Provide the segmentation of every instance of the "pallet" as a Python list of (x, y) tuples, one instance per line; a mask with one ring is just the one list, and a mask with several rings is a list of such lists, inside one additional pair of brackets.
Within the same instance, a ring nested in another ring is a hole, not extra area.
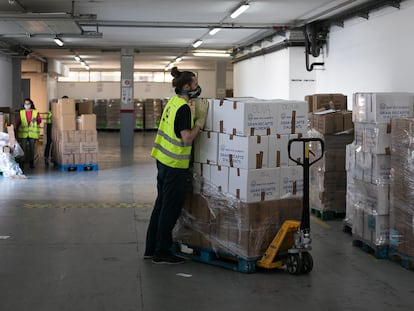
[(373, 255), (378, 259), (387, 259), (388, 257), (388, 245), (376, 245), (363, 239), (359, 238), (352, 241), (352, 245), (356, 247), (360, 247), (364, 252), (369, 253)]
[(389, 248), (389, 259), (394, 262), (398, 263), (400, 265), (404, 268), (410, 270), (414, 270), (414, 257), (409, 256), (401, 253), (397, 251), (397, 250), (393, 248)]
[(65, 165), (57, 164), (58, 169), (62, 171), (72, 172), (73, 171), (97, 171), (98, 169), (98, 164), (69, 164)]
[(321, 219), (322, 220), (336, 220), (345, 218), (345, 212), (339, 212), (326, 210), (322, 211), (312, 208), (311, 209), (311, 214)]
[(218, 251), (213, 250), (208, 248), (191, 245), (183, 244), (184, 245), (192, 250), (192, 253), (182, 252), (181, 244), (177, 244), (175, 247), (175, 253), (180, 256), (184, 257), (200, 262), (219, 267), (243, 273), (254, 273), (256, 270), (256, 262), (258, 258), (252, 259), (248, 259), (242, 258), (236, 255)]

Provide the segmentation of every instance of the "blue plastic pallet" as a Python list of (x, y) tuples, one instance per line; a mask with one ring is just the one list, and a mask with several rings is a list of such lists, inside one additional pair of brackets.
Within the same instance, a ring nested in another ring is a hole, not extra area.
[(391, 247), (389, 249), (389, 259), (392, 261), (396, 262), (406, 269), (413, 270), (414, 268), (414, 257), (409, 256), (401, 253), (395, 249)]
[(179, 244), (175, 246), (175, 253), (180, 256), (184, 257), (200, 262), (219, 267), (239, 272), (246, 273), (254, 273), (256, 269), (256, 263), (257, 259), (248, 259), (242, 258), (236, 255), (218, 251), (213, 250), (208, 248), (184, 244), (182, 244), (193, 250), (193, 253), (189, 254), (181, 251), (180, 245)]
[(352, 242), (353, 246), (358, 247), (359, 247), (365, 252), (372, 254), (378, 259), (387, 259), (388, 257), (388, 245), (376, 245), (361, 238), (357, 238), (359, 239), (354, 239)]
[(98, 169), (98, 164), (70, 164), (64, 165), (58, 164), (57, 167), (62, 171), (97, 171)]

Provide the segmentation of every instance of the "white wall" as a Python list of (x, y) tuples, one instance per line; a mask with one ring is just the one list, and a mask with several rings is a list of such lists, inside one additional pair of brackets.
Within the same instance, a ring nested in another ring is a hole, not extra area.
[(325, 69), (317, 72), (316, 93), (332, 92), (341, 93), (348, 95), (348, 108), (352, 106), (352, 94), (356, 92), (388, 92), (407, 91), (414, 92), (414, 42), (413, 38), (414, 20), (414, 1), (405, 1), (401, 3), (401, 9), (387, 8), (370, 15), (369, 20), (358, 18), (346, 22), (344, 28), (335, 27), (331, 28), (325, 61)]
[(0, 55), (0, 107), (12, 107), (12, 60), (8, 57)]
[(243, 61), (239, 62), (234, 65), (234, 93), (235, 97), (239, 97), (250, 96), (265, 99), (292, 99), (303, 100), (305, 95), (314, 92), (315, 86), (315, 73), (306, 71), (305, 62), (304, 48), (294, 47), (296, 48), (288, 48), (272, 53), (256, 57)]
[[(120, 98), (120, 82), (58, 82), (58, 97), (65, 95), (74, 98), (103, 99)], [(134, 98), (161, 98), (173, 96), (175, 93), (170, 82), (166, 83), (150, 82), (152, 83), (138, 82), (134, 82)], [(198, 71), (198, 81), (202, 89), (202, 97), (214, 98), (216, 86), (215, 71)], [(231, 73), (227, 73), (228, 77), (232, 75)]]

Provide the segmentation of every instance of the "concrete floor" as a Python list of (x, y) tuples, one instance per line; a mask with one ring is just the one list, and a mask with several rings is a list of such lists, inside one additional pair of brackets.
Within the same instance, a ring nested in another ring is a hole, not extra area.
[(156, 169), (149, 152), (154, 136), (153, 132), (135, 133), (135, 150), (121, 151), (119, 147), (119, 132), (99, 132), (99, 170), (87, 172), (62, 172), (51, 167), (46, 169), (41, 161), (37, 167), (27, 172), (28, 179), (23, 180), (0, 177), (0, 236), (11, 236), (7, 239), (0, 239), (0, 311), (66, 311), (107, 311), (240, 310), (377, 310), (414, 310), (414, 273), (388, 260), (378, 260), (352, 245), (352, 237), (342, 231), (342, 223), (338, 221), (323, 222), (318, 219), (312, 219), (314, 269), (310, 275), (293, 276), (282, 270), (257, 272), (253, 274), (244, 274), (196, 262), (190, 262), (176, 266), (158, 266), (143, 258), (145, 233), (155, 195)]

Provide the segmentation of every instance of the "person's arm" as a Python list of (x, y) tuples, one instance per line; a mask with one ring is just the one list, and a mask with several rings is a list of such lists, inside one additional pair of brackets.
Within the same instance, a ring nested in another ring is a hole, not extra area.
[(39, 112), (37, 115), (37, 116), (36, 120), (38, 125), (40, 125), (41, 121), (41, 117)]
[(192, 144), (192, 143), (201, 130), (199, 126), (197, 125), (196, 125), (190, 130), (183, 130), (180, 132), (181, 134), (182, 139), (185, 144)]

